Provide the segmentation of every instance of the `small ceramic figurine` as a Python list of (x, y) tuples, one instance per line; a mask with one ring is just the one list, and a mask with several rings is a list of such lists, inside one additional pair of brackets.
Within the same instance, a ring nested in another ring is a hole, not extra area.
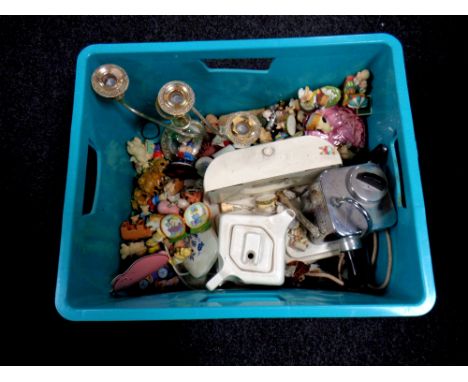
[(212, 114), (207, 114), (205, 118), (208, 122), (213, 128), (218, 129), (219, 125), (219, 121), (217, 117), (216, 116)]
[(176, 205), (177, 205), (177, 203), (180, 198), (180, 193), (176, 193), (178, 194), (171, 195), (167, 195), (167, 200), (172, 203)]
[(304, 122), (307, 131), (316, 130), (320, 130), (325, 133), (331, 132), (332, 128), (323, 117), (323, 110), (318, 110), (313, 113), (307, 115)]
[(300, 122), (298, 123), (302, 124), (306, 116), (306, 114), (303, 110), (299, 110), (296, 114), (296, 118), (297, 122)]
[(191, 248), (183, 247), (179, 247), (174, 249), (173, 255), (170, 260), (171, 265), (177, 265), (183, 262), (192, 254), (192, 250)]
[(162, 241), (163, 238), (161, 238), (161, 240), (156, 240), (160, 238), (156, 236), (158, 235), (156, 234), (155, 233), (152, 237), (145, 242), (146, 247), (148, 247), (148, 252), (151, 254), (157, 252), (161, 250), (161, 246), (160, 242)]
[(151, 229), (152, 233), (153, 232), (159, 229), (161, 220), (163, 217), (163, 215), (159, 214), (152, 214), (147, 218), (146, 222), (146, 226)]
[(203, 195), (202, 191), (198, 190), (193, 190), (189, 189), (181, 193), (181, 196), (185, 199), (191, 204), (196, 203), (201, 201)]
[(298, 99), (291, 98), (289, 104), (289, 108), (296, 112), (300, 111), (300, 103)]
[(262, 117), (268, 122), (271, 118), (272, 117), (274, 112), (270, 109), (267, 109), (262, 112)]
[(155, 172), (162, 174), (166, 167), (168, 166), (169, 162), (163, 157), (157, 157), (152, 160), (150, 164), (150, 169)]
[(155, 143), (154, 146), (153, 154), (152, 154), (154, 159), (163, 158), (164, 158), (164, 153), (162, 151), (161, 144), (159, 143)]
[(177, 201), (177, 205), (180, 209), (184, 210), (191, 204), (185, 199), (181, 198)]
[(139, 220), (146, 220), (146, 219), (150, 214), (151, 216), (150, 206), (148, 205), (142, 205), (141, 207), (140, 205), (141, 211), (141, 212), (130, 217), (132, 224), (136, 224)]
[(341, 92), (338, 88), (331, 86), (325, 86), (315, 90), (311, 91), (309, 87), (307, 86), (304, 88), (299, 89), (298, 94), (300, 102), (301, 107), (306, 111), (312, 111), (318, 108), (326, 108), (331, 107), (337, 104), (341, 98)]
[(147, 205), (148, 195), (141, 190), (139, 187), (135, 188), (133, 194), (133, 198), (131, 202), (132, 206), (133, 209), (136, 210), (140, 209), (142, 206), (146, 206)]
[(260, 130), (260, 132), (259, 139), (260, 143), (265, 143), (272, 142), (273, 140), (271, 133), (271, 132), (262, 127)]
[[(164, 199), (165, 195), (163, 194), (159, 195), (155, 194), (147, 199), (147, 206), (150, 213), (155, 213), (157, 210), (157, 205), (159, 202), (159, 201)], [(143, 210), (144, 208), (142, 205), (141, 209)]]
[(132, 140), (127, 142), (127, 151), (131, 157), (129, 160), (135, 164), (135, 169), (139, 174), (145, 170), (149, 167), (149, 160), (152, 160), (153, 153), (148, 153), (146, 146), (139, 137), (136, 137)]
[(301, 108), (306, 111), (311, 111), (315, 109), (316, 107), (314, 100), (314, 94), (307, 85), (305, 88), (300, 88), (298, 91), (298, 96), (300, 103)]
[(370, 76), (370, 72), (366, 69), (365, 69), (355, 74), (355, 76), (347, 76), (344, 83), (343, 90), (344, 96), (342, 105), (354, 109), (366, 108), (368, 105), (368, 98), (365, 94), (367, 90), (368, 84), (367, 80), (368, 80)]
[(126, 241), (135, 241), (151, 237), (152, 233), (150, 229), (146, 227), (143, 220), (139, 220), (136, 224), (132, 224), (127, 221), (125, 221), (121, 224), (120, 231), (122, 239)]
[(290, 136), (294, 136), (296, 132), (296, 128), (297, 124), (295, 114), (291, 114), (287, 117), (286, 128), (287, 126), (287, 131)]
[(157, 207), (157, 211), (161, 214), (165, 215), (172, 214), (179, 214), (180, 211), (178, 206), (166, 200), (162, 200), (164, 201), (160, 201)]
[(172, 179), (164, 185), (164, 191), (170, 196), (176, 195), (177, 194), (183, 189), (184, 185), (183, 181), (179, 179)]
[(286, 113), (282, 110), (277, 110), (276, 112), (275, 110), (276, 122), (276, 129), (278, 130), (282, 130), (285, 128), (286, 124), (286, 120), (284, 120), (288, 117), (288, 113)]
[(153, 160), (150, 166), (138, 179), (138, 184), (141, 190), (151, 197), (155, 194), (156, 191), (161, 191), (163, 184), (165, 176), (163, 171), (166, 167), (168, 162), (163, 158), (158, 158)]
[(370, 74), (369, 70), (365, 69), (356, 74), (353, 80), (355, 85), (356, 85), (358, 92), (359, 93), (365, 93), (367, 89), (368, 84), (367, 82), (368, 78), (369, 80)]
[(128, 257), (135, 255), (137, 256), (141, 256), (147, 253), (147, 249), (144, 242), (143, 241), (139, 241), (137, 242), (132, 242), (128, 244), (123, 243), (122, 242), (120, 251), (121, 259), (124, 260)]
[(146, 171), (138, 180), (138, 184), (139, 186), (142, 190), (143, 191), (150, 196), (154, 196), (155, 192), (161, 189), (162, 181), (162, 176), (159, 174), (155, 173), (151, 171)]

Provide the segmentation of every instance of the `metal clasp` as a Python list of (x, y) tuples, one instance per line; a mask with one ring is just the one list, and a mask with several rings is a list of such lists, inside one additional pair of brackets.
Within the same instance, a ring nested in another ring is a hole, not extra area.
[(371, 231), (372, 225), (372, 220), (370, 215), (367, 211), (360, 203), (353, 199), (349, 197), (340, 197), (342, 198), (335, 197), (331, 197), (330, 201), (332, 205), (338, 208), (345, 203), (346, 203), (350, 204), (360, 212), (364, 217), (367, 223), (367, 228), (365, 231), (359, 230), (354, 233), (357, 235), (363, 236), (367, 233)]

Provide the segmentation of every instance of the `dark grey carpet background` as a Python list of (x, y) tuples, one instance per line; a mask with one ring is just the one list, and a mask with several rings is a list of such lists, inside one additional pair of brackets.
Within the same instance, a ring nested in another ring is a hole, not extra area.
[[(462, 210), (454, 192), (463, 193), (461, 182), (466, 172), (459, 163), (453, 176), (444, 177), (442, 170), (451, 167), (466, 143), (456, 135), (467, 128), (465, 121), (466, 75), (467, 64), (465, 34), (467, 19), (404, 17), (237, 17), (184, 17), (0, 18), (0, 150), (3, 178), (0, 182), (3, 197), (3, 248), (1, 318), (4, 337), (2, 363), (67, 364), (111, 363), (178, 364), (446, 364), (462, 364), (467, 362), (465, 304), (465, 268), (460, 262), (466, 254), (463, 245), (452, 241), (460, 237), (450, 215), (452, 209)], [(436, 306), (428, 315), (419, 318), (359, 319), (224, 320), (216, 321), (121, 323), (74, 323), (63, 320), (55, 311), (54, 296), (73, 98), (76, 57), (81, 49), (92, 43), (261, 38), (365, 33), (388, 32), (400, 39), (404, 48), (411, 101), (418, 144), (438, 296)]]

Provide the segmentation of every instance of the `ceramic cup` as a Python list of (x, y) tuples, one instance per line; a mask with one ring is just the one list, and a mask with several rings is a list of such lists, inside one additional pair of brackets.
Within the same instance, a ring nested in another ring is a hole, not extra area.
[(192, 234), (190, 237), (190, 244), (192, 249), (192, 253), (183, 263), (183, 264), (190, 274), (195, 278), (199, 278), (205, 276), (213, 266), (217, 260), (218, 244), (217, 236), (213, 228), (212, 228), (204, 232), (196, 234)]

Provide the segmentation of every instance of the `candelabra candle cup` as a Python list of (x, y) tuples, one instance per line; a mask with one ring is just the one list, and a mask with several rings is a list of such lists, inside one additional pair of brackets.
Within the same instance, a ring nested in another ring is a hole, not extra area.
[(171, 119), (175, 117), (182, 117), (189, 113), (192, 109), (195, 103), (195, 94), (192, 88), (184, 82), (180, 81), (172, 81), (165, 84), (159, 91), (156, 102), (156, 107), (158, 111), (164, 117)]
[(105, 64), (98, 67), (94, 72), (91, 79), (93, 90), (101, 97), (112, 99), (120, 99), (124, 97), (129, 85), (129, 78), (126, 72), (122, 67), (112, 64)]
[(225, 128), (225, 134), (231, 142), (233, 142), (236, 147), (245, 147), (249, 146), (259, 139), (260, 134), (261, 124), (258, 118), (253, 114), (245, 112), (239, 112), (241, 113), (236, 113), (231, 116), (226, 123)]
[(219, 134), (219, 133), (205, 118), (197, 109), (195, 106), (195, 94), (192, 88), (187, 83), (180, 81), (170, 81), (161, 88), (159, 92), (155, 103), (156, 109), (160, 115), (167, 119), (174, 121), (176, 119), (190, 118), (189, 113), (192, 112), (199, 118), (206, 127), (210, 133)]

